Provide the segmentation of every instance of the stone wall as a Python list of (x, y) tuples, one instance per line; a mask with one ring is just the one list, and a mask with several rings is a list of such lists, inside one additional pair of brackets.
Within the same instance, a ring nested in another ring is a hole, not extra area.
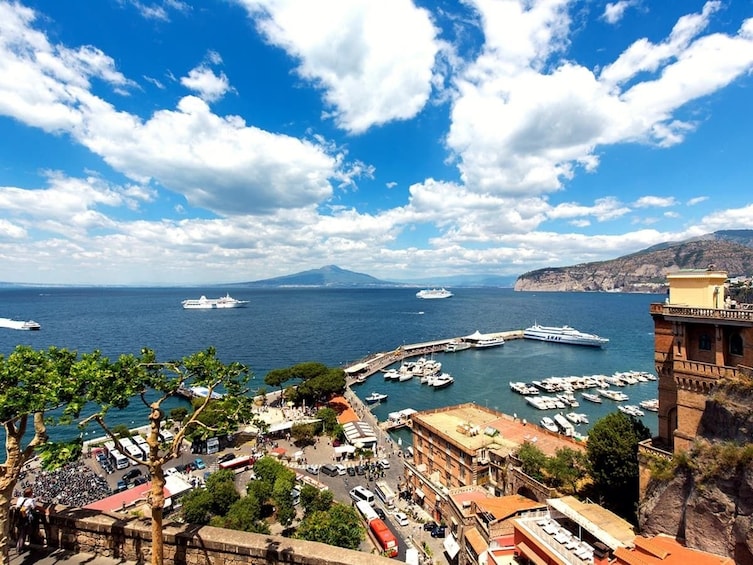
[[(218, 528), (166, 522), (163, 532), (164, 536), (164, 557), (166, 565), (263, 565), (282, 563), (297, 565), (353, 564), (386, 565), (394, 561), (378, 555), (343, 549), (319, 543), (268, 535), (254, 534)], [(101, 555), (141, 563), (149, 563), (151, 546), (151, 520), (115, 513), (102, 513), (97, 511), (59, 506), (51, 506), (48, 511), (43, 526), (48, 545), (82, 553)]]

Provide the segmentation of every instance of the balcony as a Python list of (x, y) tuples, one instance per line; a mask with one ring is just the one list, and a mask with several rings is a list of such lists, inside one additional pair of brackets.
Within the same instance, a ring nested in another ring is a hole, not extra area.
[(669, 319), (707, 319), (734, 322), (753, 323), (753, 304), (737, 304), (735, 308), (712, 308), (698, 307), (683, 305), (676, 305), (657, 303), (650, 304), (650, 313), (664, 316)]

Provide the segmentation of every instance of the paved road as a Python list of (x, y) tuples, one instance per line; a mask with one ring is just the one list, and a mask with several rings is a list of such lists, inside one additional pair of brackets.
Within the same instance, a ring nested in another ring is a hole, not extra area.
[(49, 549), (33, 547), (18, 555), (15, 550), (11, 550), (10, 561), (10, 565), (136, 565), (136, 561), (128, 561), (83, 553), (73, 553), (57, 549)]

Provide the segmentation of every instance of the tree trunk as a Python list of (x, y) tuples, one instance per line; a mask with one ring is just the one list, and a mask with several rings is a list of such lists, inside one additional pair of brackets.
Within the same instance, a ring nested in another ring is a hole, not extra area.
[(19, 438), (19, 430), (26, 430), (25, 422), (18, 428), (10, 421), (5, 423), (6, 439), (6, 462), (0, 466), (0, 521), (2, 528), (0, 535), (0, 556), (3, 565), (8, 565), (10, 561), (9, 553), (10, 545), (10, 505), (13, 492), (18, 480), (23, 462), (23, 455), (20, 449)]
[(163, 516), (165, 476), (159, 454), (160, 444), (159, 435), (162, 418), (162, 412), (158, 403), (154, 403), (149, 417), (150, 423), (150, 431), (147, 441), (150, 449), (149, 466), (151, 477), (151, 488), (150, 493), (152, 544), (151, 565), (163, 565), (164, 559)]

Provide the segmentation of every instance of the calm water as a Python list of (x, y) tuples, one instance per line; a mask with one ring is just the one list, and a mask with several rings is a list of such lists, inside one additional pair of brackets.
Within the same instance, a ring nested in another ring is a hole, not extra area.
[[(144, 346), (154, 349), (161, 360), (178, 358), (214, 345), (223, 361), (240, 361), (251, 368), (257, 388), (263, 386), (263, 377), (269, 370), (313, 360), (332, 366), (347, 365), (373, 352), (393, 350), (400, 345), (466, 335), (478, 330), (484, 333), (524, 328), (536, 322), (546, 325), (567, 325), (611, 339), (607, 348), (595, 349), (520, 340), (509, 341), (503, 347), (439, 355), (444, 370), (455, 376), (455, 385), (438, 391), (417, 382), (385, 382), (379, 373), (356, 389), (361, 398), (374, 390), (389, 394), (389, 399), (373, 411), (382, 420), (390, 412), (406, 408), (423, 409), (471, 401), (537, 422), (545, 414), (528, 406), (522, 397), (509, 391), (510, 380), (528, 381), (553, 376), (607, 374), (631, 369), (653, 371), (653, 325), (648, 304), (663, 300), (663, 295), (629, 295), (602, 293), (516, 293), (509, 289), (454, 289), (455, 297), (444, 300), (418, 300), (413, 289), (328, 290), (324, 289), (230, 289), (232, 297), (251, 301), (246, 309), (220, 311), (182, 310), (180, 303), (182, 299), (225, 295), (225, 288), (178, 289), (170, 288), (26, 288), (0, 290), (0, 317), (37, 321), (43, 326), (39, 333), (0, 329), (0, 354), (8, 355), (18, 343), (41, 349), (52, 345), (87, 352), (97, 349), (113, 359), (123, 353), (137, 353)], [(626, 387), (631, 404), (657, 396), (657, 384), (653, 382)], [(577, 411), (589, 413), (592, 423), (616, 407), (606, 399), (601, 406), (583, 401)], [(138, 412), (119, 414), (119, 421), (143, 423)], [(643, 421), (656, 432), (656, 416), (648, 412)]]

